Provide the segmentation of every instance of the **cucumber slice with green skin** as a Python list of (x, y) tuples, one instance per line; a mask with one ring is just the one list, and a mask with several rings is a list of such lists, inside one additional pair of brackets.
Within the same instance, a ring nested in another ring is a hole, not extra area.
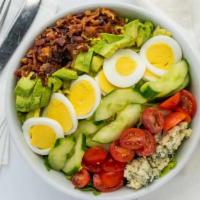
[(66, 175), (72, 175), (76, 173), (80, 169), (82, 160), (85, 150), (84, 151), (86, 144), (86, 139), (85, 135), (81, 133), (81, 134), (78, 135), (74, 148), (74, 152), (70, 158), (68, 159), (67, 160), (62, 170)]
[(186, 61), (183, 60), (173, 65), (170, 70), (157, 81), (151, 81), (144, 83), (140, 89), (140, 90), (144, 97), (151, 99), (158, 97), (164, 97), (168, 95), (173, 91), (177, 90), (180, 86), (181, 87), (184, 82), (186, 77), (188, 74), (188, 63), (187, 65)]
[(93, 120), (83, 120), (79, 122), (77, 130), (72, 134), (75, 136), (76, 139), (78, 135), (82, 133), (87, 136), (87, 135), (91, 135), (95, 133), (102, 127), (106, 124), (105, 123), (95, 124)]
[(59, 139), (59, 140), (55, 147), (51, 150), (48, 156), (48, 161), (52, 169), (59, 171), (60, 170), (63, 168), (67, 159), (67, 155), (71, 152), (73, 148), (75, 143), (72, 137), (68, 136), (70, 137)]
[(93, 141), (104, 144), (110, 143), (119, 138), (123, 130), (125, 130), (125, 129), (133, 126), (139, 121), (142, 110), (142, 106), (139, 104), (129, 104), (119, 113), (118, 114), (116, 120), (112, 122), (106, 126), (102, 128), (94, 135), (93, 140)]
[(92, 140), (93, 136), (86, 136), (86, 146), (91, 147), (103, 146), (102, 145), (101, 143), (98, 143)]
[(184, 81), (181, 86), (169, 94), (168, 96), (171, 96), (176, 93), (187, 87), (190, 81), (190, 78), (188, 74), (185, 79), (184, 80)]
[(141, 104), (146, 103), (147, 100), (138, 92), (132, 88), (129, 88), (125, 89), (118, 89), (112, 92), (103, 98), (100, 104), (95, 113), (95, 121), (100, 121), (108, 119), (113, 116), (124, 108), (127, 104), (134, 103)]

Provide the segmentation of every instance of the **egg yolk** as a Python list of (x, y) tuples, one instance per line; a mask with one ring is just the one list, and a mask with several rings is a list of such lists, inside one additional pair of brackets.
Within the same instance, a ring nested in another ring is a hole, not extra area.
[(96, 94), (94, 89), (90, 82), (86, 80), (81, 80), (75, 84), (70, 88), (69, 97), (69, 98), (75, 109), (77, 116), (83, 116), (89, 113), (92, 109), (95, 104), (96, 100)]
[(145, 76), (146, 76), (150, 77), (155, 80), (159, 79), (160, 77), (150, 71), (146, 69), (144, 77)]
[(131, 58), (126, 56), (123, 56), (119, 58), (116, 63), (116, 70), (119, 74), (123, 76), (127, 76), (133, 73), (135, 69), (137, 64), (136, 61)]
[(146, 55), (149, 62), (153, 65), (157, 66), (159, 68), (164, 69), (168, 69), (169, 66), (174, 63), (174, 56), (172, 48), (168, 45), (162, 42), (151, 45), (147, 50), (147, 51)]
[(102, 71), (104, 70), (100, 71), (98, 75), (98, 79), (99, 85), (102, 91), (107, 94), (108, 93), (109, 93), (115, 89), (118, 87), (116, 87), (109, 82), (105, 76), (104, 72)]
[(56, 99), (53, 99), (48, 106), (46, 111), (45, 116), (55, 120), (60, 123), (65, 133), (71, 130), (73, 126), (73, 125), (70, 112), (64, 104), (60, 101)]
[(44, 125), (35, 125), (30, 128), (29, 132), (31, 139), (31, 144), (36, 147), (40, 149), (46, 149), (51, 148), (54, 144), (56, 139), (56, 135), (54, 131), (51, 127)]

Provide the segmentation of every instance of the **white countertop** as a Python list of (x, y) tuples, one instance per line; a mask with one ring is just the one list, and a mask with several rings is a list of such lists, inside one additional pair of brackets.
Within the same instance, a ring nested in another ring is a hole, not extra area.
[[(62, 200), (73, 199), (56, 190), (50, 186), (43, 180), (30, 168), (26, 162), (19, 153), (12, 140), (11, 139), (10, 161), (9, 165), (5, 167), (0, 170), (0, 200)], [(187, 199), (195, 200), (199, 200), (200, 198), (200, 146), (199, 146), (190, 161), (184, 169), (173, 179), (160, 189), (143, 198), (140, 198), (140, 200), (178, 200), (189, 200)], [(77, 4), (77, 0), (74, 0), (69, 3), (72, 4)], [(68, 0), (58, 0), (65, 2)], [(80, 1), (84, 2), (84, 0), (78, 0)]]

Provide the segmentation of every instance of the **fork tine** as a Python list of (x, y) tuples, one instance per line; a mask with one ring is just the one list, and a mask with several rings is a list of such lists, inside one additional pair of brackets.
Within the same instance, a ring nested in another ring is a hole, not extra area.
[(0, 21), (0, 29), (1, 29), (6, 18), (10, 5), (12, 0), (9, 0), (7, 4), (5, 4), (6, 0), (4, 0), (0, 8), (0, 15), (2, 15)]
[(0, 7), (0, 15), (2, 11), (5, 3), (6, 1), (7, 0), (3, 0), (3, 1)]

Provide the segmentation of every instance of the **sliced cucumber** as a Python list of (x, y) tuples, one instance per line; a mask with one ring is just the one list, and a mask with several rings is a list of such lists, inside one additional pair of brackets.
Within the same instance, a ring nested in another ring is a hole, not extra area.
[(120, 135), (123, 130), (130, 127), (135, 125), (138, 121), (140, 117), (140, 115), (142, 111), (142, 106), (138, 104), (129, 104), (118, 114), (116, 119), (112, 122), (106, 126), (102, 128), (94, 135), (93, 140), (93, 141), (106, 144), (111, 142), (119, 138)]
[(85, 135), (81, 133), (81, 134), (78, 135), (75, 145), (74, 149), (74, 153), (72, 155), (66, 162), (62, 170), (63, 170), (64, 173), (68, 175), (72, 175), (78, 171), (80, 169), (82, 160), (84, 153), (85, 146), (86, 144), (86, 140)]
[(168, 96), (170, 96), (185, 88), (187, 87), (190, 81), (190, 78), (188, 74), (184, 80), (185, 81), (181, 84), (182, 85), (175, 90), (171, 92)]
[(84, 133), (85, 136), (94, 134), (97, 130), (98, 130), (106, 124), (104, 123), (95, 124), (93, 120), (92, 119), (90, 120), (84, 120), (80, 121), (77, 129), (73, 134), (76, 138), (80, 133)]
[(60, 139), (59, 140), (57, 144), (50, 152), (48, 156), (48, 161), (51, 167), (52, 168), (56, 170), (61, 170), (64, 166), (67, 159), (67, 154), (72, 150), (75, 143), (72, 137), (69, 137)]
[(98, 142), (93, 141), (93, 136), (92, 135), (90, 136), (86, 136), (86, 146), (91, 147), (102, 146), (102, 144), (100, 143), (96, 143)]
[(146, 102), (146, 100), (140, 93), (136, 91), (132, 88), (129, 88), (125, 89), (118, 89), (112, 92), (103, 98), (100, 104), (95, 113), (95, 121), (101, 121), (107, 119), (111, 117), (120, 111), (128, 104), (133, 103), (137, 103), (142, 104)]
[(186, 61), (183, 60), (173, 65), (167, 73), (161, 77), (158, 81), (154, 81), (146, 82), (140, 89), (140, 90), (145, 97), (148, 98), (164, 97), (170, 94), (171, 92), (176, 90), (183, 85), (184, 82), (186, 77), (188, 74), (188, 66), (186, 62)]

